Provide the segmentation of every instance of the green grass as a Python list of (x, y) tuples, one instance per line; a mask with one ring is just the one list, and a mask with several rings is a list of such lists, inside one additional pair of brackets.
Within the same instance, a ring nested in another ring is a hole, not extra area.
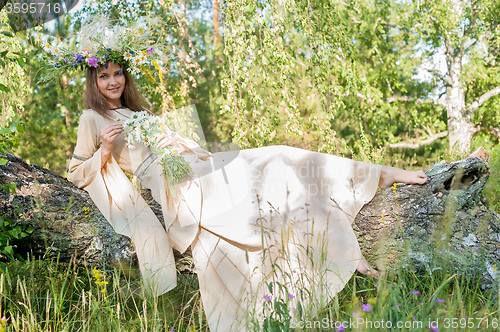
[[(209, 331), (204, 318), (195, 275), (179, 275), (179, 284), (176, 289), (156, 299), (146, 297), (141, 289), (140, 280), (130, 280), (114, 271), (104, 278), (96, 278), (92, 270), (50, 260), (31, 260), (24, 262), (8, 262), (6, 271), (0, 275), (0, 311), (8, 320), (0, 329), (4, 328), (8, 331), (58, 331), (171, 331)], [(444, 261), (433, 265), (433, 272), (417, 271), (413, 265), (400, 263), (384, 272), (378, 280), (356, 274), (331, 303), (314, 317), (295, 318), (284, 324), (268, 324), (267, 331), (317, 331), (334, 330), (340, 326), (340, 322), (346, 322), (348, 326), (343, 331), (430, 331), (429, 322), (438, 322), (438, 331), (493, 331), (499, 322), (498, 285), (486, 291), (481, 289), (480, 280), (447, 273), (450, 268)], [(270, 302), (267, 311), (270, 317), (282, 317), (296, 311), (290, 306)], [(398, 324), (402, 324), (402, 328), (397, 328)]]
[(97, 278), (93, 271), (75, 265), (48, 260), (30, 260), (25, 262), (13, 262), (7, 264), (7, 270), (0, 274), (0, 314), (7, 317), (6, 331), (42, 331), (46, 332), (77, 331), (170, 331), (171, 327), (176, 331), (189, 331), (208, 330), (204, 323), (196, 275), (179, 275), (177, 288), (162, 296), (155, 298), (145, 296), (139, 279), (130, 280), (114, 271), (103, 277)]

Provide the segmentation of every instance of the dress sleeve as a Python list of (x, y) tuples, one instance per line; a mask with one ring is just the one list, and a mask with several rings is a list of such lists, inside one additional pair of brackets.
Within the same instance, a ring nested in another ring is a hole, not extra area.
[(101, 170), (101, 151), (100, 147), (101, 143), (96, 120), (89, 110), (81, 115), (78, 130), (77, 143), (69, 166), (68, 177), (77, 187), (84, 188), (90, 184)]

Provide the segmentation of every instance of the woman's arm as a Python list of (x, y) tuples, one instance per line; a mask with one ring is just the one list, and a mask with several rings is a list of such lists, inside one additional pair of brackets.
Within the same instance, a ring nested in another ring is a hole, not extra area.
[(164, 148), (168, 146), (171, 146), (177, 149), (182, 153), (187, 152), (188, 150), (187, 145), (181, 144), (173, 137), (167, 133), (163, 133), (158, 136), (157, 141), (159, 149), (160, 148)]

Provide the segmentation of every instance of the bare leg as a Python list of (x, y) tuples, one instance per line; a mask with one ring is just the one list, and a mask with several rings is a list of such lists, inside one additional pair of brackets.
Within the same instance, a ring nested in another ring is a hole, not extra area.
[(362, 258), (357, 268), (357, 271), (364, 275), (371, 276), (378, 279), (379, 275), (378, 271), (372, 268), (366, 260), (365, 258)]
[(380, 176), (379, 185), (381, 189), (387, 188), (391, 186), (395, 183), (420, 184), (427, 182), (427, 177), (423, 171), (408, 171), (401, 169), (388, 166), (382, 166), (382, 171)]

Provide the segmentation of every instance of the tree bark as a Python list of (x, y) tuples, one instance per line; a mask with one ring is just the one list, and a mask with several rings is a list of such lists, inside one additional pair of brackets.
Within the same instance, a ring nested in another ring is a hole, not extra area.
[(220, 4), (218, 0), (213, 0), (213, 31), (214, 45), (214, 49), (217, 49), (220, 45), (220, 37), (219, 26), (220, 28), (219, 19), (219, 10)]
[(500, 261), (500, 247), (497, 242), (500, 237), (500, 215), (490, 209), (487, 201), (482, 192), (490, 174), (487, 162), (478, 158), (470, 158), (465, 160), (449, 163), (443, 161), (434, 165), (426, 173), (430, 181), (423, 185), (400, 185), (382, 190), (362, 209), (355, 219), (354, 228), (358, 235), (363, 252), (382, 270), (393, 268), (401, 260), (428, 274), (437, 266), (448, 266), (450, 274), (455, 273), (481, 279), (483, 288), (491, 288), (500, 276), (493, 267)]
[(447, 87), (447, 99), (445, 105), (447, 111), (449, 140), (450, 148), (455, 148), (462, 152), (470, 152), (470, 142), (475, 131), (475, 127), (472, 123), (468, 114), (465, 102), (465, 92), (461, 82), (462, 58), (457, 56), (455, 57), (448, 53), (446, 57), (453, 60), (448, 61), (448, 80), (450, 84)]

